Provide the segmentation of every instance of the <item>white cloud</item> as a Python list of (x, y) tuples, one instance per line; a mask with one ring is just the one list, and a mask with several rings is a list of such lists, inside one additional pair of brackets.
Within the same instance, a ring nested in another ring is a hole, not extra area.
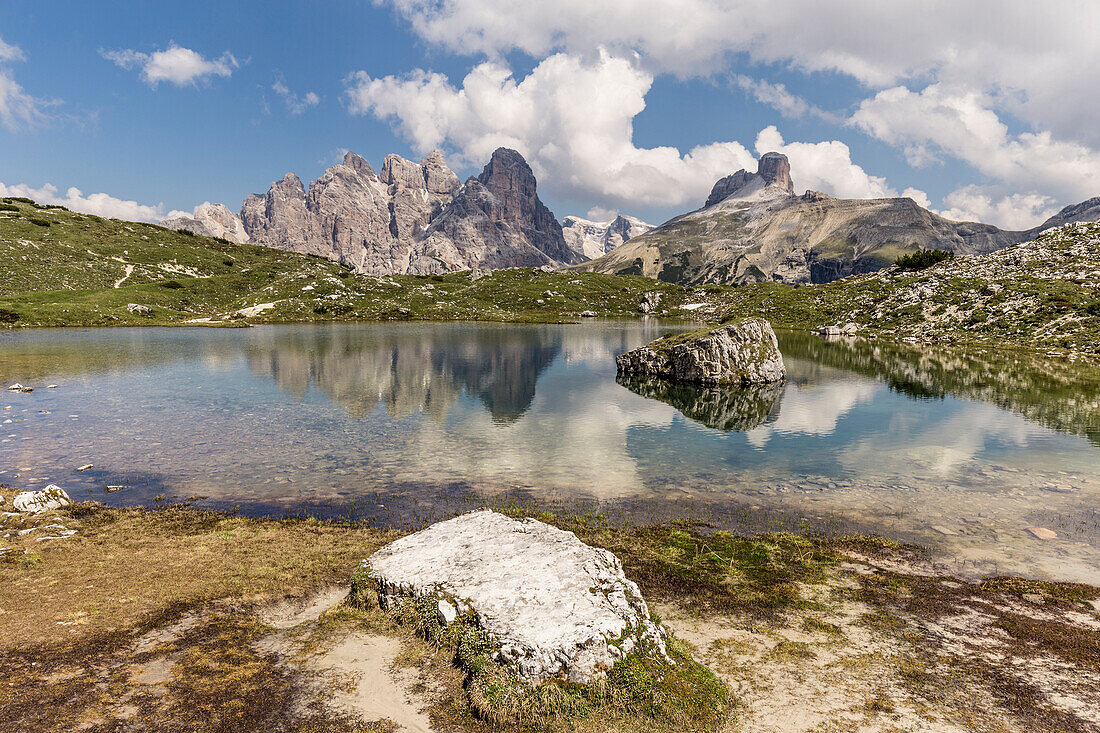
[[(744, 60), (758, 68), (779, 67), (795, 71), (839, 73), (879, 93), (862, 104), (854, 119), (859, 129), (901, 148), (910, 164), (920, 168), (954, 157), (970, 165), (998, 190), (995, 200), (1018, 194), (1074, 201), (1100, 193), (1100, 96), (1087, 91), (1100, 86), (1100, 49), (1095, 30), (1100, 24), (1100, 2), (1047, 2), (1039, 12), (1032, 0), (929, 0), (923, 3), (887, 3), (871, 0), (830, 3), (802, 0), (777, 3), (761, 0), (557, 0), (375, 0), (376, 4), (392, 6), (427, 43), (462, 54), (482, 54), (495, 63), (517, 49), (538, 59), (557, 52), (587, 59), (602, 49), (619, 58), (634, 58), (637, 67), (650, 74), (671, 73), (684, 77), (720, 75)], [(829, 116), (782, 85), (743, 75), (733, 75), (734, 84), (788, 117)], [(1009, 133), (1004, 120), (1018, 120), (1023, 132)]]
[(278, 76), (271, 89), (282, 98), (289, 112), (294, 115), (299, 115), (311, 107), (317, 106), (320, 101), (320, 97), (312, 91), (300, 96), (290, 90), (287, 86), (282, 76)]
[(10, 71), (0, 68), (0, 124), (10, 131), (14, 132), (29, 128), (41, 123), (47, 119), (45, 108), (50, 105), (57, 103), (36, 98), (26, 93), (22, 86), (15, 81)]
[(0, 196), (17, 196), (28, 197), (42, 204), (62, 205), (73, 211), (133, 221), (155, 222), (165, 218), (163, 203), (153, 206), (140, 204), (135, 201), (118, 199), (105, 193), (94, 193), (86, 196), (78, 189), (74, 187), (68, 188), (64, 196), (59, 196), (57, 187), (48, 183), (37, 189), (25, 184), (7, 185), (0, 183)]
[(905, 197), (913, 199), (917, 204), (927, 209), (931, 208), (932, 204), (928, 196), (923, 190), (910, 187), (904, 190), (901, 195)]
[(462, 54), (482, 53), (494, 58), (516, 49), (538, 58), (559, 51), (585, 55), (602, 47), (620, 55), (637, 51), (650, 71), (707, 76), (725, 67), (733, 56), (743, 55), (753, 62), (788, 66), (807, 71), (840, 72), (874, 88), (885, 88), (905, 80), (930, 78), (994, 93), (1005, 107), (1022, 118), (1061, 137), (1074, 137), (1100, 144), (1100, 130), (1092, 123), (1100, 114), (1100, 96), (1085, 91), (1096, 87), (1100, 70), (1100, 50), (1095, 31), (1100, 25), (1100, 2), (1050, 2), (1038, 9), (1033, 0), (931, 0), (921, 3), (895, 3), (861, 0), (839, 3), (799, 0), (777, 3), (766, 0), (557, 0), (374, 0), (393, 7), (428, 42)]
[(154, 88), (162, 81), (169, 82), (178, 86), (195, 85), (214, 76), (229, 77), (239, 64), (236, 58), (228, 51), (216, 59), (207, 59), (196, 52), (173, 43), (166, 49), (149, 54), (129, 49), (114, 51), (100, 51), (101, 55), (123, 69), (139, 68), (144, 81)]
[[(347, 79), (350, 111), (393, 121), (397, 129), (421, 154), (442, 146), (456, 149), (458, 162), (480, 166), (499, 145), (516, 148), (527, 158), (543, 186), (574, 201), (589, 201), (602, 208), (698, 206), (716, 180), (742, 168), (756, 170), (756, 157), (738, 141), (720, 142), (697, 146), (684, 154), (672, 147), (640, 148), (633, 143), (633, 120), (642, 110), (654, 77), (631, 60), (602, 52), (593, 60), (557, 53), (538, 64), (527, 77), (517, 80), (505, 64), (493, 60), (474, 67), (457, 88), (445, 75), (418, 70), (402, 77), (375, 78), (361, 71)], [(756, 146), (759, 153), (775, 150), (789, 154), (796, 182), (840, 196), (858, 197), (891, 195), (883, 179), (869, 175), (851, 161), (849, 148), (841, 142), (785, 144), (774, 126), (762, 131)]]
[(752, 78), (741, 73), (733, 77), (734, 84), (753, 97), (756, 101), (774, 108), (782, 115), (789, 118), (800, 118), (810, 115), (829, 122), (835, 122), (839, 119), (834, 115), (810, 103), (803, 98), (788, 91), (785, 85), (780, 83), (772, 83), (765, 80)]
[(0, 37), (0, 61), (21, 61), (25, 59), (23, 51), (17, 46), (7, 43)]
[[(12, 132), (24, 130), (36, 126), (49, 118), (44, 108), (59, 103), (56, 101), (40, 99), (28, 94), (20, 84), (16, 82), (11, 71), (5, 68), (0, 68), (0, 125)], [(21, 49), (0, 39), (0, 63), (25, 60), (25, 55)]]
[(945, 152), (968, 163), (985, 176), (1017, 188), (1033, 188), (1078, 201), (1100, 192), (1100, 154), (1080, 144), (1054, 140), (1049, 132), (1012, 134), (993, 109), (987, 96), (972, 92), (948, 89), (943, 84), (934, 84), (917, 93), (901, 86), (882, 91), (872, 98), (863, 101), (850, 121), (872, 136), (905, 149), (912, 164), (929, 158), (931, 149)]
[(897, 196), (897, 191), (888, 186), (884, 178), (867, 174), (862, 167), (852, 162), (850, 150), (846, 144), (840, 141), (809, 143), (800, 142), (786, 143), (776, 127), (770, 125), (758, 134), (755, 145), (758, 154), (775, 151), (788, 155), (791, 167), (791, 175), (797, 191), (805, 189), (819, 190), (831, 195), (846, 198), (875, 198)]
[(1019, 230), (1027, 229), (1037, 225), (1057, 212), (1059, 208), (1049, 196), (1033, 192), (1027, 193), (1005, 194), (975, 185), (971, 185), (956, 190), (944, 197), (945, 210), (937, 212), (946, 218), (961, 221), (977, 221), (993, 224), (1006, 229)]

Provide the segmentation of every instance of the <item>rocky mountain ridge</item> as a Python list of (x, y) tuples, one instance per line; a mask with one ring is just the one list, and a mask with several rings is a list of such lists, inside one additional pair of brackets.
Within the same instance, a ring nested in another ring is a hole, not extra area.
[(829, 282), (845, 276), (876, 271), (893, 263), (901, 255), (922, 248), (946, 249), (964, 255), (989, 253), (1029, 239), (1052, 224), (1100, 219), (1100, 198), (1067, 208), (1040, 227), (1025, 231), (1007, 231), (982, 223), (950, 221), (922, 207), (910, 198), (838, 199), (813, 190), (795, 196), (788, 159), (780, 153), (766, 153), (760, 160), (756, 174), (743, 170), (717, 181), (703, 207), (672, 219), (595, 260), (581, 265), (579, 269), (614, 274), (635, 274), (683, 284), (721, 283), (740, 284), (767, 281), (801, 284)]
[(194, 217), (183, 217), (161, 222), (167, 227), (324, 257), (366, 274), (428, 274), (480, 268), (559, 266), (578, 263), (584, 259), (566, 244), (559, 222), (538, 197), (535, 176), (520, 153), (500, 147), (480, 174), (461, 183), (440, 152), (435, 150), (418, 163), (390, 154), (377, 174), (366, 160), (351, 151), (307, 188), (293, 172), (272, 184), (266, 193), (248, 195), (237, 218), (221, 204), (197, 210)]
[(563, 232), (567, 243), (572, 250), (587, 260), (598, 258), (633, 238), (653, 229), (653, 225), (636, 218), (619, 214), (614, 219), (598, 222), (576, 216), (565, 216), (562, 221)]

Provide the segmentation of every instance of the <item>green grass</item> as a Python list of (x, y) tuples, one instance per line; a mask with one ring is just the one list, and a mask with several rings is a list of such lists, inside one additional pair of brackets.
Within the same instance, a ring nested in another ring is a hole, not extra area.
[[(776, 328), (806, 331), (851, 322), (861, 326), (860, 334), (892, 340), (914, 337), (922, 341), (963, 345), (984, 344), (1100, 355), (1100, 288), (1093, 277), (1055, 279), (1036, 277), (1023, 268), (1002, 283), (964, 275), (967, 257), (914, 272), (898, 268), (821, 285), (797, 286), (765, 282), (736, 287), (720, 285), (683, 286), (664, 281), (674, 269), (691, 263), (675, 261), (655, 280), (635, 275), (607, 275), (571, 270), (549, 273), (528, 269), (502, 270), (473, 281), (467, 272), (425, 276), (372, 277), (356, 274), (335, 263), (317, 257), (173, 231), (154, 225), (107, 219), (38, 206), (25, 199), (10, 196), (0, 201), (0, 327), (169, 325), (201, 320), (227, 326), (253, 323), (394, 320), (572, 322), (587, 310), (609, 318), (637, 318), (642, 295), (658, 291), (662, 296), (657, 317), (718, 322), (749, 316), (764, 317)], [(932, 276), (940, 285), (931, 297), (906, 298)], [(1066, 237), (1095, 237), (1100, 225), (1080, 226)], [(943, 256), (923, 250), (901, 261), (930, 261)], [(1081, 273), (1094, 272), (1100, 265), (1100, 256), (1080, 263)], [(271, 307), (244, 317), (237, 311), (270, 302)], [(133, 303), (150, 307), (150, 314), (132, 313), (126, 307)], [(702, 302), (708, 307), (684, 312), (678, 306)], [(702, 223), (682, 222), (685, 233)]]
[[(1, 321), (20, 326), (172, 325), (204, 317), (230, 324), (243, 323), (375, 320), (479, 320), (533, 322), (572, 321), (588, 309), (604, 317), (637, 317), (641, 298), (647, 292), (662, 293), (661, 315), (676, 317), (675, 307), (696, 297), (690, 289), (642, 278), (583, 273), (546, 273), (531, 269), (503, 270), (472, 282), (467, 272), (427, 276), (368, 277), (317, 257), (169, 230), (155, 225), (120, 221), (37, 207), (17, 199), (4, 199), (4, 204), (18, 211), (0, 216), (0, 311), (9, 314)], [(247, 318), (235, 315), (239, 309), (271, 302), (275, 306)], [(130, 313), (126, 307), (133, 302), (151, 308), (149, 316)], [(50, 226), (37, 226), (31, 219), (40, 219)]]

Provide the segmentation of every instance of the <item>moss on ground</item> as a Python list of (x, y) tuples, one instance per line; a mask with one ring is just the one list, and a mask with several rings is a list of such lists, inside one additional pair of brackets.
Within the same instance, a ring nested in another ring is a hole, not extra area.
[[(303, 643), (315, 651), (347, 633), (383, 634), (401, 639), (400, 663), (438, 684), (428, 696), (434, 721), (447, 730), (559, 730), (586, 731), (715, 730), (732, 703), (719, 679), (691, 659), (701, 655), (725, 674), (753, 679), (773, 668), (815, 670), (855, 633), (843, 620), (843, 609), (857, 603), (856, 627), (899, 648), (898, 656), (877, 658), (859, 642), (868, 674), (890, 674), (902, 690), (870, 689), (861, 715), (895, 715), (888, 708), (917, 706), (979, 730), (995, 730), (1008, 719), (1028, 730), (1089, 730), (1077, 717), (1051, 706), (1049, 692), (1017, 672), (1053, 659), (1083, 674), (1096, 673), (1100, 649), (1097, 633), (1070, 623), (1075, 614), (1090, 614), (1100, 590), (1087, 586), (999, 577), (976, 585), (893, 571), (853, 572), (846, 564), (877, 559), (890, 567), (921, 559), (919, 550), (874, 537), (815, 538), (779, 533), (740, 537), (685, 523), (644, 527), (614, 527), (600, 516), (534, 513), (537, 518), (576, 532), (586, 542), (615, 551), (654, 607), (679, 609), (676, 627), (690, 633), (720, 621), (739, 635), (708, 650), (689, 647), (677, 638), (670, 643), (674, 669), (636, 656), (614, 667), (606, 684), (580, 688), (561, 683), (529, 690), (491, 659), (483, 633), (460, 623), (440, 629), (432, 608), (412, 605), (394, 614), (343, 605), (320, 619)], [(69, 540), (41, 543), (10, 532), (18, 518), (4, 518), (7, 552), (0, 564), (0, 676), (0, 718), (24, 729), (120, 730), (137, 725), (146, 730), (344, 730), (383, 731), (388, 724), (355, 719), (328, 707), (315, 679), (263, 643), (275, 631), (250, 610), (270, 599), (346, 582), (363, 557), (398, 534), (349, 523), (244, 518), (175, 506), (153, 511), (82, 504), (26, 521), (63, 524), (79, 531)], [(1012, 652), (1000, 666), (951, 647), (935, 630), (971, 608), (992, 620), (987, 637)], [(749, 633), (773, 641), (755, 663), (739, 655)]]

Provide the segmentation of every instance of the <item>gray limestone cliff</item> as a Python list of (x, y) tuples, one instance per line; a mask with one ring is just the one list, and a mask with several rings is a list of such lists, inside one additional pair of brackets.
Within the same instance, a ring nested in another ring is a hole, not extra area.
[(581, 261), (566, 245), (558, 222), (537, 196), (535, 177), (520, 154), (503, 148), (496, 151), (481, 175), (462, 184), (437, 150), (418, 163), (390, 154), (377, 173), (362, 157), (350, 152), (306, 189), (292, 173), (272, 185), (266, 194), (251, 194), (242, 205), (240, 220), (253, 243), (326, 257), (368, 274), (424, 274), (466, 269), (572, 264)]

